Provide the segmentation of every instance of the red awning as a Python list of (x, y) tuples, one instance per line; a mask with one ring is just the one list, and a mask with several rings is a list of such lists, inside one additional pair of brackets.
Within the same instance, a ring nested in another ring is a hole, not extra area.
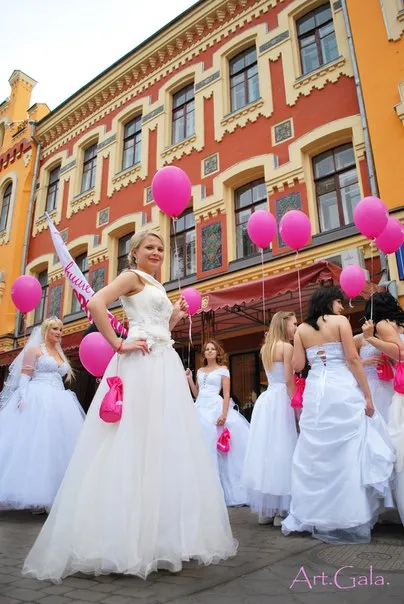
[[(271, 276), (264, 279), (264, 292), (265, 298), (273, 298), (289, 292), (294, 292), (298, 290), (299, 278), (300, 276), (300, 288), (303, 289), (310, 285), (318, 284), (324, 281), (332, 280), (335, 284), (339, 284), (339, 277), (342, 269), (338, 266), (326, 261), (320, 261), (307, 266), (302, 267), (299, 271), (296, 269)], [(240, 304), (249, 304), (255, 301), (262, 300), (262, 280), (259, 279), (254, 281), (216, 291), (209, 292), (203, 295), (202, 302), (202, 311), (216, 310)], [(362, 293), (362, 297), (369, 297), (371, 292), (380, 289), (376, 286), (368, 283)]]
[[(62, 340), (62, 346), (64, 351), (66, 352), (74, 350), (78, 348), (83, 337), (83, 331), (70, 334), (64, 336)], [(22, 347), (1, 353), (0, 351), (0, 366), (9, 365), (17, 356), (22, 350)]]

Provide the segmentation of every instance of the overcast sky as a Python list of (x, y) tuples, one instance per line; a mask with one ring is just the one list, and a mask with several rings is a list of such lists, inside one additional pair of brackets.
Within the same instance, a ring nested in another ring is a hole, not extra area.
[(33, 92), (32, 103), (43, 102), (53, 109), (98, 74), (192, 5), (196, 0), (16, 0), (10, 1), (0, 0), (0, 104), (10, 94), (8, 80), (15, 68), (23, 71), (38, 82)]

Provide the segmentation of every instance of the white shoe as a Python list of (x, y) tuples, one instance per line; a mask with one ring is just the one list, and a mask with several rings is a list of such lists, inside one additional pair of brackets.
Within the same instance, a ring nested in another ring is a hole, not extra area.
[(259, 515), (258, 524), (261, 525), (265, 525), (272, 524), (274, 519), (270, 517), (260, 516)]
[(281, 527), (283, 519), (278, 515), (277, 514), (274, 518), (273, 525), (275, 527)]

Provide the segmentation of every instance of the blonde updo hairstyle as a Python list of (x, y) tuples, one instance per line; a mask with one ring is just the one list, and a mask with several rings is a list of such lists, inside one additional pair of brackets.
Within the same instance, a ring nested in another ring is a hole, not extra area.
[(151, 236), (155, 237), (160, 240), (160, 241), (164, 248), (164, 240), (158, 233), (148, 230), (133, 234), (130, 240), (130, 247), (127, 259), (128, 261), (128, 268), (132, 269), (137, 267), (137, 263), (135, 257), (135, 253), (146, 238), (146, 237)]
[[(45, 319), (41, 325), (41, 331), (42, 339), (46, 346), (47, 337), (49, 330), (54, 327), (59, 327), (61, 330), (63, 327), (63, 322), (57, 317), (52, 317)], [(68, 366), (68, 372), (65, 380), (69, 383), (74, 379), (74, 373), (70, 364), (59, 342), (56, 346), (56, 348), (60, 356)]]
[(217, 365), (227, 365), (227, 356), (223, 348), (219, 342), (213, 339), (208, 339), (204, 344), (201, 351), (201, 357), (203, 366), (207, 366), (207, 360), (205, 356), (205, 351), (208, 344), (212, 344), (217, 352), (216, 361)]

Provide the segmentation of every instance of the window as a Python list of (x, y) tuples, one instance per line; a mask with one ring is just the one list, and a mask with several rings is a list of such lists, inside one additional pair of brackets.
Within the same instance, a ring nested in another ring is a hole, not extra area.
[(81, 192), (87, 191), (94, 187), (95, 183), (96, 170), (97, 156), (97, 142), (86, 149), (84, 154), (82, 183)]
[(338, 57), (338, 51), (331, 9), (330, 4), (328, 3), (312, 11), (297, 21), (297, 31), (299, 43), (302, 73), (306, 74), (331, 61)]
[(194, 91), (194, 84), (192, 83), (173, 95), (172, 124), (172, 142), (175, 144), (191, 136), (195, 133), (195, 114)]
[(254, 46), (240, 53), (230, 60), (229, 66), (230, 70), (231, 111), (235, 111), (256, 100), (259, 98), (259, 86), (258, 71), (256, 47)]
[(122, 169), (126, 169), (140, 162), (141, 158), (141, 145), (142, 123), (142, 117), (138, 116), (126, 124), (124, 128), (123, 162)]
[(189, 209), (177, 220), (176, 227), (176, 238), (178, 254), (178, 262), (176, 259), (176, 247), (174, 231), (172, 225), (171, 230), (170, 246), (171, 254), (171, 279), (183, 278), (192, 275), (196, 273), (196, 256), (195, 233), (195, 220), (193, 210)]
[[(75, 261), (78, 267), (81, 271), (86, 280), (88, 281), (88, 275), (89, 271), (87, 254), (83, 253), (76, 257)], [(75, 313), (81, 311), (81, 306), (73, 292), (72, 298), (71, 313)]]
[(42, 289), (42, 294), (41, 299), (39, 304), (35, 310), (34, 321), (35, 325), (43, 322), (47, 308), (48, 292), (48, 274), (46, 270), (39, 273), (37, 277)]
[(360, 199), (360, 192), (353, 148), (351, 144), (347, 144), (328, 151), (313, 158), (313, 169), (315, 181), (316, 195), (320, 220), (320, 231), (326, 231), (353, 223), (353, 211)]
[(128, 260), (127, 260), (130, 248), (130, 241), (133, 234), (131, 233), (119, 239), (118, 244), (118, 251), (117, 274), (119, 274), (128, 267)]
[(59, 188), (60, 172), (60, 165), (51, 171), (49, 175), (49, 179), (47, 195), (46, 202), (46, 212), (52, 212), (56, 208), (58, 192)]
[(0, 216), (0, 231), (6, 230), (7, 226), (9, 210), (11, 199), (12, 187), (12, 183), (9, 183), (5, 189), (2, 201)]
[(237, 258), (244, 258), (258, 253), (258, 248), (253, 244), (248, 235), (247, 228), (248, 220), (252, 213), (258, 210), (268, 210), (266, 186), (264, 179), (259, 179), (235, 191), (235, 208)]

